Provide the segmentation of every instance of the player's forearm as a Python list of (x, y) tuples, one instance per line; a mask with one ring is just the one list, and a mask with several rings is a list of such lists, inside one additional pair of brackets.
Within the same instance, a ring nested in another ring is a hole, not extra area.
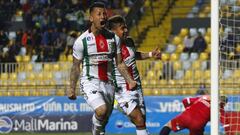
[(138, 60), (142, 60), (150, 58), (151, 54), (151, 52), (147, 53), (140, 52), (136, 52), (136, 59)]
[(80, 68), (78, 63), (73, 63), (73, 65), (71, 69), (70, 76), (70, 86), (71, 90), (75, 91), (76, 90), (76, 86), (79, 76), (80, 72)]
[(117, 66), (118, 69), (120, 73), (129, 84), (131, 81), (134, 81), (130, 75), (128, 71), (128, 69), (125, 63), (121, 62), (123, 63), (119, 63)]

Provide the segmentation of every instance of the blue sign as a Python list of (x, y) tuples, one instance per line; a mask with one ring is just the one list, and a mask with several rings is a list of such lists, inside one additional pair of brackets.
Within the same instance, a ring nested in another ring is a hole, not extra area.
[[(75, 101), (70, 100), (66, 97), (0, 97), (0, 133), (7, 133), (12, 131), (19, 132), (25, 131), (36, 132), (67, 132), (65, 131), (74, 132), (90, 132), (91, 128), (91, 120), (93, 113), (92, 109), (88, 105), (82, 97), (78, 97)], [(147, 119), (146, 123), (148, 131), (152, 134), (157, 134), (166, 123), (170, 120), (175, 117), (180, 113), (185, 110), (181, 100), (187, 96), (146, 96), (145, 98), (146, 110), (147, 114), (146, 115)], [(106, 132), (111, 134), (122, 133), (135, 133), (136, 129), (134, 125), (129, 121), (129, 119), (118, 110), (114, 109), (108, 124), (106, 128)], [(238, 97), (236, 96), (231, 96), (225, 110), (230, 111), (240, 111)], [(210, 123), (208, 123), (205, 128), (205, 132), (209, 134), (210, 132)], [(184, 130), (180, 133), (188, 133), (188, 130)]]

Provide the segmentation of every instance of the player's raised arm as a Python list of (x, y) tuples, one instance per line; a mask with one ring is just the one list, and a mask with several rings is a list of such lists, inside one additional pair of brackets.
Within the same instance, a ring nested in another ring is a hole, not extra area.
[(136, 54), (136, 59), (138, 60), (142, 60), (154, 57), (154, 58), (159, 59), (161, 58), (161, 52), (160, 52), (158, 47), (156, 48), (152, 51), (148, 52), (141, 52), (137, 51)]

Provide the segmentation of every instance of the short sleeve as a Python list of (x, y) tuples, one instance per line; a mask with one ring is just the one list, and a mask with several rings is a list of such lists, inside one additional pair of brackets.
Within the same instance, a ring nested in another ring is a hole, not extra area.
[(115, 40), (116, 44), (117, 54), (121, 53), (121, 48), (120, 45), (121, 47), (121, 42), (119, 37), (115, 34)]
[(77, 39), (74, 43), (73, 48), (73, 55), (76, 59), (81, 60), (82, 60), (83, 56), (83, 45), (82, 40)]

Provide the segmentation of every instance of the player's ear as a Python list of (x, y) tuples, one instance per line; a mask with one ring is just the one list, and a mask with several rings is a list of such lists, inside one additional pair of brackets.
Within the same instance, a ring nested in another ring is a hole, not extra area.
[(93, 22), (93, 18), (91, 14), (89, 17), (89, 21), (92, 23)]

